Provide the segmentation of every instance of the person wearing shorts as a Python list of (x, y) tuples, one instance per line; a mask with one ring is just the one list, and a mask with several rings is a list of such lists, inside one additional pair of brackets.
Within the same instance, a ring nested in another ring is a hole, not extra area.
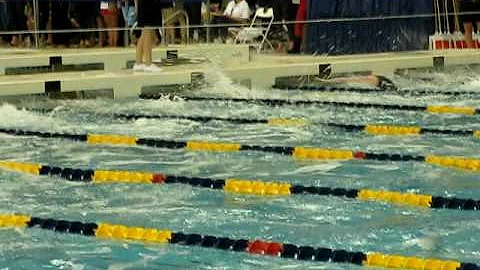
[[(69, 8), (69, 15), (72, 26), (76, 29), (92, 29), (96, 28), (96, 19), (98, 15), (98, 12), (95, 12), (97, 5), (95, 2), (90, 2), (84, 1), (82, 2), (71, 2)], [(95, 41), (95, 32), (81, 32), (75, 35), (75, 39), (77, 39), (81, 47), (89, 47), (93, 45)]]
[(137, 9), (137, 26), (142, 28), (141, 35), (137, 42), (136, 51), (136, 62), (133, 67), (133, 71), (150, 71), (152, 72), (161, 71), (161, 68), (152, 63), (152, 48), (155, 36), (154, 29), (153, 27), (160, 27), (162, 23), (162, 7), (159, 0), (135, 0)]
[(479, 14), (461, 14), (460, 18), (464, 27), (465, 35), (465, 39), (468, 48), (476, 48), (472, 35), (474, 22), (477, 27), (477, 32), (480, 28), (480, 0), (459, 0), (460, 8), (460, 12), (465, 13), (477, 12)]
[[(118, 23), (119, 23), (118, 19), (119, 13), (118, 8), (118, 4), (116, 0), (111, 0), (107, 1), (102, 1), (100, 7), (101, 11), (101, 15), (102, 15), (107, 29), (112, 29), (118, 28)], [(108, 43), (110, 47), (116, 47), (118, 42), (118, 31), (116, 30), (108, 30), (107, 35), (108, 39)]]

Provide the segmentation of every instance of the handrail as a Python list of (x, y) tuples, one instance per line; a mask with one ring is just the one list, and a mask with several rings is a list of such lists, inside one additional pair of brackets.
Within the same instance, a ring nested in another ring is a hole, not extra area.
[[(186, 37), (186, 42), (188, 45), (189, 41), (189, 18), (187, 12), (186, 12), (183, 10), (176, 10), (171, 16), (166, 18), (168, 19), (164, 19), (162, 15), (162, 29), (165, 29), (165, 25), (168, 21), (173, 20), (176, 16), (181, 14), (185, 19)], [(162, 40), (162, 44), (165, 44), (165, 35), (164, 38)]]

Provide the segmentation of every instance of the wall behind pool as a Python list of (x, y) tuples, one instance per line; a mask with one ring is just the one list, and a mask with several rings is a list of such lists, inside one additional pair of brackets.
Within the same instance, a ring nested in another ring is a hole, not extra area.
[(435, 32), (432, 0), (305, 0), (307, 5), (307, 19), (316, 20), (336, 18), (349, 18), (358, 19), (367, 17), (410, 16), (432, 14), (432, 16), (412, 18), (368, 20), (320, 23), (310, 23), (306, 28), (306, 47), (310, 54), (314, 52), (331, 55), (365, 53), (399, 51), (423, 50), (427, 48), (429, 35)]

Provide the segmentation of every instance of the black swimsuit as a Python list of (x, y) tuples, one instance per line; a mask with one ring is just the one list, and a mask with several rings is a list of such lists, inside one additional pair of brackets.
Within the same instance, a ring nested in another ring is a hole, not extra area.
[(389, 79), (383, 76), (377, 75), (376, 76), (378, 79), (377, 87), (383, 90), (396, 90), (397, 88), (393, 82)]
[(162, 26), (162, 9), (161, 0), (138, 0), (138, 6), (137, 23), (138, 27), (153, 26)]

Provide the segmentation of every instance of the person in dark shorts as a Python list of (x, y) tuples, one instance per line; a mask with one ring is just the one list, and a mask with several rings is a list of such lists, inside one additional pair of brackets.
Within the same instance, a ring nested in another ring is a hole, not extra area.
[[(184, 9), (187, 13), (189, 20), (190, 27), (193, 26), (191, 25), (196, 26), (201, 24), (202, 16), (202, 2), (197, 0), (185, 0), (184, 5)], [(194, 41), (198, 41), (199, 37), (199, 30), (201, 29), (195, 29), (194, 27), (193, 31), (193, 35)]]
[(136, 48), (136, 62), (133, 68), (134, 71), (147, 71), (154, 72), (161, 71), (161, 68), (152, 63), (152, 47), (154, 42), (155, 34), (153, 27), (160, 27), (162, 23), (162, 8), (160, 0), (135, 0), (137, 7), (137, 26), (143, 28), (139, 39), (138, 40)]
[[(7, 10), (9, 17), (9, 25), (10, 30), (15, 31), (23, 31), (27, 30), (27, 19), (25, 15), (25, 11), (26, 1), (7, 1)], [(16, 35), (12, 35), (10, 45), (15, 47), (22, 45), (23, 41), (23, 35), (14, 34)]]
[(465, 39), (468, 48), (476, 48), (472, 35), (474, 22), (477, 27), (477, 32), (480, 28), (480, 0), (459, 0), (460, 8), (460, 12), (464, 13), (465, 12), (476, 12), (479, 14), (463, 14), (459, 17), (463, 24), (465, 33)]
[[(96, 28), (96, 20), (99, 15), (96, 2), (84, 1), (82, 2), (71, 2), (69, 8), (69, 17), (73, 28), (78, 29), (91, 29)], [(73, 36), (77, 43), (81, 46), (89, 47), (93, 45), (95, 41), (95, 37), (93, 32), (81, 32)]]
[(64, 31), (72, 28), (72, 26), (69, 17), (69, 7), (70, 3), (66, 1), (51, 1), (51, 24), (52, 30), (63, 30), (60, 32), (56, 32), (52, 34), (52, 39), (53, 45), (63, 47), (68, 47), (70, 44), (70, 40), (72, 36), (72, 32)]

